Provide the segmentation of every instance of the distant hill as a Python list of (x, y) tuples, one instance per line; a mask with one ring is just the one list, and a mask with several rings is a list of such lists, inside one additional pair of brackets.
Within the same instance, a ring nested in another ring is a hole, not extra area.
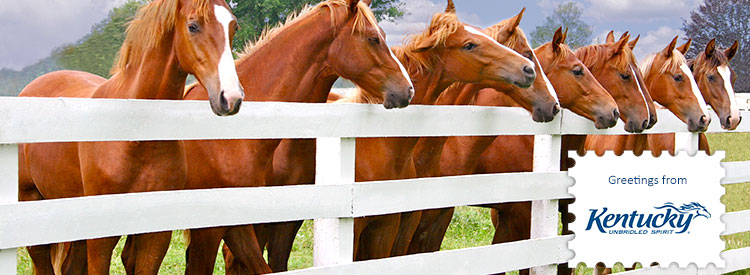
[(34, 79), (46, 73), (63, 69), (62, 67), (57, 64), (57, 51), (54, 51), (53, 54), (41, 60), (34, 64), (28, 66), (19, 71), (8, 69), (0, 69), (0, 96), (17, 96), (26, 85)]

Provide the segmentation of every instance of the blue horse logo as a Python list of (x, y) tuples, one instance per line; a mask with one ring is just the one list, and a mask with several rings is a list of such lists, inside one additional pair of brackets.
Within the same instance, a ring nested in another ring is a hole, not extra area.
[(695, 215), (693, 219), (700, 217), (711, 218), (710, 212), (703, 206), (699, 203), (695, 202), (688, 203), (683, 205), (679, 207), (675, 206), (672, 202), (666, 202), (663, 206), (655, 207), (657, 209), (670, 208), (680, 213), (685, 214), (695, 211)]

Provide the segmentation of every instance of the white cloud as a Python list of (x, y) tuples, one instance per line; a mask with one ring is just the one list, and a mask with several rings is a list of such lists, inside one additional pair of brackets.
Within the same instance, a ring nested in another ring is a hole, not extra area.
[[(695, 7), (701, 2), (698, 0), (584, 0), (584, 16), (606, 22), (635, 22), (640, 23), (647, 22), (651, 22), (662, 19), (671, 19), (686, 16)], [(552, 0), (542, 0), (546, 2)]]
[(642, 35), (634, 51), (634, 53), (639, 60), (641, 60), (650, 54), (664, 49), (672, 40), (675, 36), (679, 35), (680, 37), (678, 44), (684, 43), (683, 39), (684, 35), (682, 31), (666, 26), (662, 26), (655, 30), (649, 31), (644, 35)]
[[(393, 46), (402, 44), (409, 35), (423, 32), (427, 27), (434, 13), (445, 11), (445, 3), (441, 1), (437, 3), (427, 0), (410, 0), (404, 2), (405, 15), (399, 20), (395, 22), (380, 22), (380, 26), (383, 28), (387, 35), (387, 41), (389, 45)], [(479, 15), (472, 13), (467, 13), (460, 11), (460, 6), (457, 14), (460, 19), (467, 24), (480, 26), (481, 21)]]
[(404, 2), (405, 15), (399, 20), (395, 22), (380, 22), (380, 26), (383, 28), (387, 35), (387, 41), (389, 45), (400, 45), (409, 34), (412, 34), (422, 32), (427, 26), (434, 13), (444, 11), (445, 6), (440, 6), (428, 0), (412, 0)]

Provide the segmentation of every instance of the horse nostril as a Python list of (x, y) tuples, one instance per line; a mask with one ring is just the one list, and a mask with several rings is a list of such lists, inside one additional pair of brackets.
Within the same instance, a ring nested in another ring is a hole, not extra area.
[(619, 118), (620, 114), (618, 110), (616, 108), (613, 112), (614, 119), (615, 119)]
[(553, 107), (552, 111), (552, 115), (554, 116), (558, 114), (559, 113), (561, 109), (559, 105), (560, 104), (555, 104)]
[(229, 104), (225, 96), (225, 92), (222, 90), (220, 93), (219, 97), (220, 101), (220, 105), (223, 111), (224, 110), (228, 110), (229, 108)]
[(530, 76), (536, 75), (535, 74), (535, 69), (527, 65), (526, 64), (523, 68), (523, 72)]
[(648, 127), (649, 121), (650, 120), (644, 120), (642, 124), (642, 128), (645, 129)]
[(727, 116), (726, 121), (726, 125), (731, 125), (731, 120), (732, 116), (730, 115), (731, 116)]
[(708, 124), (709, 120), (707, 116), (706, 115), (702, 115), (700, 118), (700, 123), (701, 125), (705, 125)]

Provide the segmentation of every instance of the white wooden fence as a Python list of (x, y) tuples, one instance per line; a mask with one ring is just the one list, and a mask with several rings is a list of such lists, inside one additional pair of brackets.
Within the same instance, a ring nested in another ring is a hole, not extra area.
[[(551, 123), (533, 123), (526, 111), (520, 109), (467, 106), (413, 106), (400, 110), (385, 110), (382, 106), (344, 104), (244, 103), (240, 114), (230, 117), (215, 117), (206, 102), (72, 99), (48, 98), (1, 98), (0, 103), (0, 144), (76, 141), (233, 139), (270, 138), (318, 138), (316, 186), (300, 186), (176, 191), (113, 195), (17, 203), (17, 146), (0, 146), (0, 274), (16, 273), (16, 248), (30, 245), (179, 229), (309, 219), (315, 219), (314, 268), (290, 272), (310, 274), (411, 274), (431, 272), (441, 274), (484, 274), (530, 268), (537, 274), (555, 274), (556, 264), (569, 261), (574, 255), (567, 245), (573, 236), (558, 236), (557, 200), (572, 197), (567, 191), (572, 182), (558, 167), (561, 134), (626, 134), (621, 124), (609, 130), (596, 130), (591, 122), (566, 110)], [(353, 217), (435, 208), (513, 201), (533, 201), (532, 239), (518, 242), (352, 263)], [(535, 135), (534, 173), (462, 176), (362, 183), (354, 184), (354, 137), (417, 136), (519, 135)], [(723, 252), (728, 266), (722, 270), (695, 270), (706, 273), (727, 272), (750, 267), (750, 247)], [(728, 213), (722, 218), (727, 224), (726, 235), (750, 230), (750, 210)], [(750, 181), (750, 162), (727, 163), (726, 185)], [(658, 125), (648, 133), (686, 132), (686, 126), (671, 114), (661, 111)], [(685, 146), (694, 151), (697, 146), (696, 134), (678, 134), (680, 139), (689, 141)], [(742, 123), (737, 131), (750, 132), (750, 123)], [(711, 124), (710, 132), (723, 132), (716, 122)], [(663, 272), (650, 269), (637, 272)]]

